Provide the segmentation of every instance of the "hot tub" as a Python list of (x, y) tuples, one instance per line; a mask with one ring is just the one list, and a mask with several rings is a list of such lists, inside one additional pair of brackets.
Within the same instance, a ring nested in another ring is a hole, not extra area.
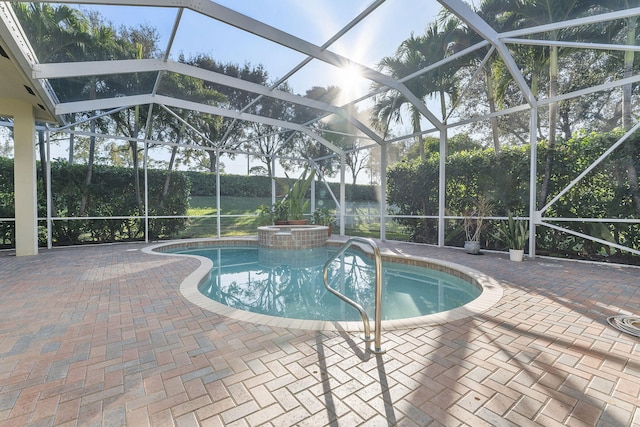
[(258, 242), (260, 247), (275, 249), (310, 249), (325, 246), (328, 235), (328, 227), (319, 225), (273, 225), (271, 226), (264, 226), (258, 227)]

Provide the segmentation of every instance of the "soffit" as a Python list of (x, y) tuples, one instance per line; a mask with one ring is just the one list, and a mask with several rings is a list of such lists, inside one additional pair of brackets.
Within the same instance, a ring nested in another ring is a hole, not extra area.
[(35, 87), (16, 64), (15, 60), (11, 56), (4, 39), (0, 38), (0, 77), (0, 97), (10, 99), (18, 100), (33, 105), (34, 117), (39, 121), (52, 122), (56, 121), (52, 113), (47, 110), (45, 106), (46, 104), (37, 93)]

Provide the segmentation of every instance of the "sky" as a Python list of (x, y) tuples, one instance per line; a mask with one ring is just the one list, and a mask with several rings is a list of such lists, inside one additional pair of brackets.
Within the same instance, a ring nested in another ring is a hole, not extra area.
[[(183, 14), (171, 51), (170, 58), (175, 60), (181, 53), (187, 58), (204, 52), (222, 63), (264, 65), (272, 81), (284, 75), (301, 62), (306, 56), (186, 9)], [(400, 44), (412, 34), (422, 34), (429, 23), (433, 22), (441, 8), (436, 0), (388, 0), (328, 49), (375, 70), (382, 57), (393, 55)], [(320, 46), (328, 40), (345, 25), (371, 4), (373, 0), (219, 0), (217, 3)], [(79, 7), (85, 10), (95, 10), (117, 27), (122, 26), (135, 27), (143, 24), (155, 27), (160, 35), (159, 47), (165, 50), (177, 15), (177, 9), (168, 8), (108, 6), (84, 6)], [(336, 67), (314, 60), (288, 81), (295, 93), (302, 94), (313, 86), (345, 85), (350, 88), (350, 95), (355, 98), (367, 92), (370, 82), (347, 72), (341, 72)], [(226, 173), (246, 173), (247, 162), (245, 157), (234, 162), (228, 159), (224, 160)]]
[[(191, 11), (184, 11), (171, 53), (173, 60), (181, 53), (187, 57), (202, 53), (210, 54), (221, 62), (263, 64), (272, 79), (279, 78), (304, 59), (303, 55), (289, 50)], [(441, 7), (436, 0), (387, 0), (364, 21), (328, 49), (374, 69), (380, 59), (393, 54), (402, 41), (409, 37), (412, 33), (421, 34), (429, 23), (433, 21)], [(315, 0), (311, 1), (289, 0), (221, 0), (217, 3), (254, 18), (318, 45), (322, 45), (348, 22), (370, 4), (372, 0)], [(98, 7), (85, 5), (80, 8), (97, 10), (104, 17), (115, 25), (137, 26), (141, 24), (150, 25), (158, 29), (160, 36), (159, 46), (164, 49), (168, 42), (174, 23), (177, 10), (172, 8), (107, 6)], [(340, 77), (335, 68), (314, 62), (289, 81), (296, 93), (303, 93), (313, 85), (324, 86), (338, 82)]]

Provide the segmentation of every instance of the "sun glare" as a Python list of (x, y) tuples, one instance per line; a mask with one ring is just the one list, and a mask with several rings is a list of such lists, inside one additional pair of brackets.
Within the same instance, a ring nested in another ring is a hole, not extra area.
[(344, 96), (350, 98), (355, 96), (362, 91), (364, 85), (366, 85), (366, 79), (363, 78), (358, 67), (350, 64), (339, 69), (338, 84)]

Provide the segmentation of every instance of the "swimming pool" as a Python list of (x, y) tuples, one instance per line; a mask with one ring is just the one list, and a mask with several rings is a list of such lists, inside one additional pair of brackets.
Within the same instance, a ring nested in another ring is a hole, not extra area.
[[(258, 248), (254, 241), (245, 239), (237, 241), (221, 239), (213, 241), (184, 242), (164, 244), (149, 248), (149, 252), (195, 256), (204, 264), (182, 283), (181, 290), (185, 297), (199, 306), (226, 316), (259, 323), (306, 329), (361, 330), (358, 312), (327, 292), (322, 282), (322, 267), (330, 254), (338, 250), (337, 246), (293, 251)], [(407, 327), (428, 323), (441, 323), (484, 311), (502, 296), (501, 287), (490, 278), (455, 264), (383, 255), (383, 261), (383, 325), (385, 329)], [(372, 260), (363, 251), (348, 251), (341, 263), (332, 265), (330, 276), (332, 286), (363, 305), (372, 318), (374, 291), (366, 288), (373, 282)]]
[[(210, 277), (199, 286), (199, 290), (207, 297), (231, 307), (256, 313), (287, 318), (330, 321), (356, 321), (360, 319), (359, 313), (325, 289), (322, 276), (322, 270), (325, 262), (336, 249), (324, 247), (299, 250), (289, 250), (247, 247), (220, 247), (182, 250), (176, 253), (202, 256), (212, 260), (213, 266)], [(480, 289), (461, 279), (442, 272), (415, 266), (387, 262), (383, 264), (382, 320), (391, 320), (422, 316), (448, 310), (464, 305), (480, 295)], [(363, 306), (372, 319), (375, 306), (374, 296), (375, 274), (373, 261), (360, 251), (350, 250), (330, 265), (329, 276), (332, 287)]]

